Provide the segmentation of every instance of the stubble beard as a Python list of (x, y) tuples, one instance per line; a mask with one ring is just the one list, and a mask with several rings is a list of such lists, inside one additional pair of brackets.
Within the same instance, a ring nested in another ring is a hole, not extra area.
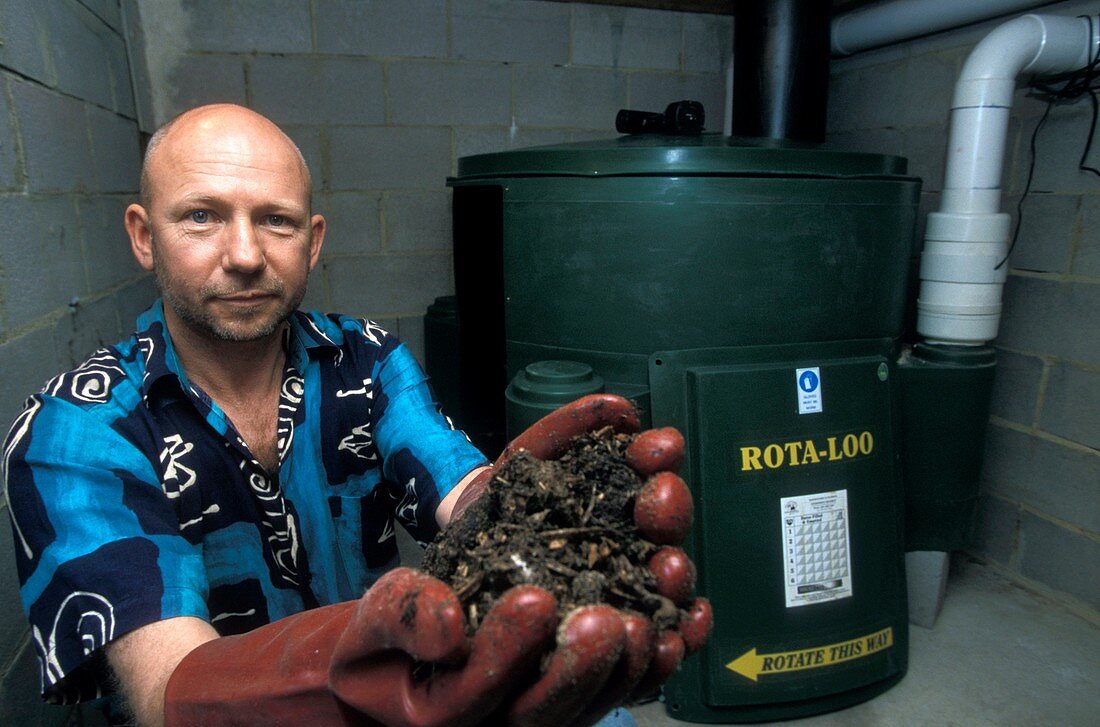
[(280, 278), (268, 277), (247, 284), (247, 290), (259, 290), (277, 297), (281, 304), (271, 313), (261, 313), (259, 304), (252, 308), (243, 308), (231, 314), (228, 320), (216, 316), (206, 304), (215, 298), (239, 292), (242, 288), (217, 287), (209, 284), (201, 286), (194, 297), (186, 294), (186, 286), (167, 273), (158, 255), (154, 243), (153, 250), (155, 278), (163, 298), (181, 321), (197, 334), (210, 340), (230, 342), (248, 342), (261, 340), (272, 336), (298, 307), (305, 296), (305, 284), (286, 297), (286, 286)]

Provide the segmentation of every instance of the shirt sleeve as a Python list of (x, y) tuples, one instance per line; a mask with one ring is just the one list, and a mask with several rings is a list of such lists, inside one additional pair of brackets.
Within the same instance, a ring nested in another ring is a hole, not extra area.
[(201, 550), (180, 536), (178, 515), (162, 490), (154, 463), (112, 426), (110, 413), (47, 395), (32, 396), (11, 429), (3, 451), (3, 470), (22, 598), (40, 663), (42, 693), (47, 702), (68, 703), (100, 696), (106, 685), (101, 646), (148, 623), (178, 616), (208, 617), (205, 599), (207, 588)]
[(486, 458), (441, 412), (427, 384), (428, 378), (406, 346), (398, 345), (381, 358), (374, 379), (375, 389), (373, 415), (377, 446), (382, 455), (385, 480), (394, 487), (395, 515), (417, 540), (427, 543), (438, 530), (434, 512), (441, 501), (461, 479), (473, 469), (488, 463)]

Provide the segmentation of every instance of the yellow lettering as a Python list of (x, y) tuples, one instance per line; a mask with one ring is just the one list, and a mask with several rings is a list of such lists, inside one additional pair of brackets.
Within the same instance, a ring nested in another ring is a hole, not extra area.
[[(828, 664), (826, 648), (821, 648), (802, 651), (780, 653), (763, 656), (760, 668), (760, 673), (773, 672), (779, 672), (799, 670)], [(838, 647), (832, 647), (834, 651)]]
[(770, 469), (775, 469), (783, 465), (784, 459), (784, 453), (783, 448), (776, 444), (770, 444), (765, 447), (763, 454), (765, 463)]
[(853, 434), (846, 434), (843, 439), (842, 446), (843, 453), (846, 458), (853, 458), (858, 455), (859, 447), (858, 437)]
[(872, 431), (865, 430), (858, 432), (852, 432), (841, 435), (826, 437), (822, 440), (807, 439), (768, 443), (757, 446), (751, 445), (741, 446), (741, 471), (746, 472), (827, 462), (835, 462), (873, 455), (875, 443)]
[(788, 442), (783, 445), (787, 453), (790, 466), (796, 466), (801, 464), (798, 458), (798, 451), (802, 444), (800, 441), (793, 441), (792, 442)]
[(756, 646), (724, 666), (756, 683), (762, 675), (790, 672), (831, 666), (881, 652), (893, 646), (893, 635), (892, 628), (888, 627), (877, 632), (865, 635), (843, 642), (793, 651), (774, 653), (758, 653)]
[(850, 641), (830, 647), (830, 661), (843, 661), (858, 656), (862, 654), (862, 644), (858, 641)]
[(866, 638), (866, 647), (868, 653), (873, 653), (888, 647), (892, 644), (892, 630), (887, 629), (871, 635)]

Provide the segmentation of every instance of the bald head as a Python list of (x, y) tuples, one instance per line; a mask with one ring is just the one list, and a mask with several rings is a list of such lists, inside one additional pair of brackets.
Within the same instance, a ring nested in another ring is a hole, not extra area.
[(172, 174), (172, 162), (187, 154), (187, 149), (216, 140), (222, 143), (233, 140), (266, 148), (273, 153), (287, 155), (286, 160), (303, 182), (307, 196), (311, 193), (311, 177), (302, 153), (295, 143), (276, 125), (264, 116), (244, 107), (232, 104), (212, 104), (185, 111), (159, 128), (149, 140), (142, 165), (140, 181), (140, 203), (148, 209), (152, 203), (158, 179), (165, 174)]
[(158, 131), (151, 141), (143, 165), (142, 204), (130, 204), (123, 218), (135, 257), (143, 268), (154, 272), (165, 302), (165, 319), (173, 335), (193, 335), (205, 341), (271, 343), (278, 327), (303, 300), (309, 272), (318, 262), (326, 228), (323, 216), (311, 212), (309, 174), (298, 148), (277, 126), (263, 116), (237, 105), (215, 105), (189, 110)]

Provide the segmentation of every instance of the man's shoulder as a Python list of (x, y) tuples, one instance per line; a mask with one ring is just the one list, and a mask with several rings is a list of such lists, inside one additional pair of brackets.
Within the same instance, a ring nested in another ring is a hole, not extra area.
[(39, 391), (28, 400), (63, 402), (83, 409), (106, 414), (116, 406), (120, 406), (125, 410), (132, 410), (142, 398), (149, 383), (168, 371), (166, 360), (168, 345), (161, 306), (158, 300), (137, 318), (135, 331), (125, 340), (98, 349), (74, 367), (49, 379)]
[(142, 400), (140, 373), (135, 377), (133, 357), (138, 351), (122, 343), (96, 350), (77, 366), (52, 378), (38, 391), (26, 399), (21, 410), (12, 423), (5, 439), (5, 451), (14, 457), (29, 442), (32, 430), (38, 431), (36, 438), (50, 431), (42, 441), (54, 442), (50, 447), (79, 440), (82, 446), (94, 449), (104, 443), (93, 438), (91, 432), (103, 432), (134, 412)]
[(144, 358), (141, 354), (142, 344), (135, 335), (126, 341), (96, 350), (74, 368), (59, 374), (48, 380), (38, 393), (40, 397), (56, 399), (85, 408), (97, 408), (124, 400), (140, 399), (140, 392), (144, 370)]
[(340, 348), (365, 344), (381, 348), (389, 348), (396, 345), (398, 339), (373, 320), (336, 313), (323, 313), (313, 310), (300, 310), (295, 312), (294, 319), (307, 338), (307, 345), (329, 346)]

